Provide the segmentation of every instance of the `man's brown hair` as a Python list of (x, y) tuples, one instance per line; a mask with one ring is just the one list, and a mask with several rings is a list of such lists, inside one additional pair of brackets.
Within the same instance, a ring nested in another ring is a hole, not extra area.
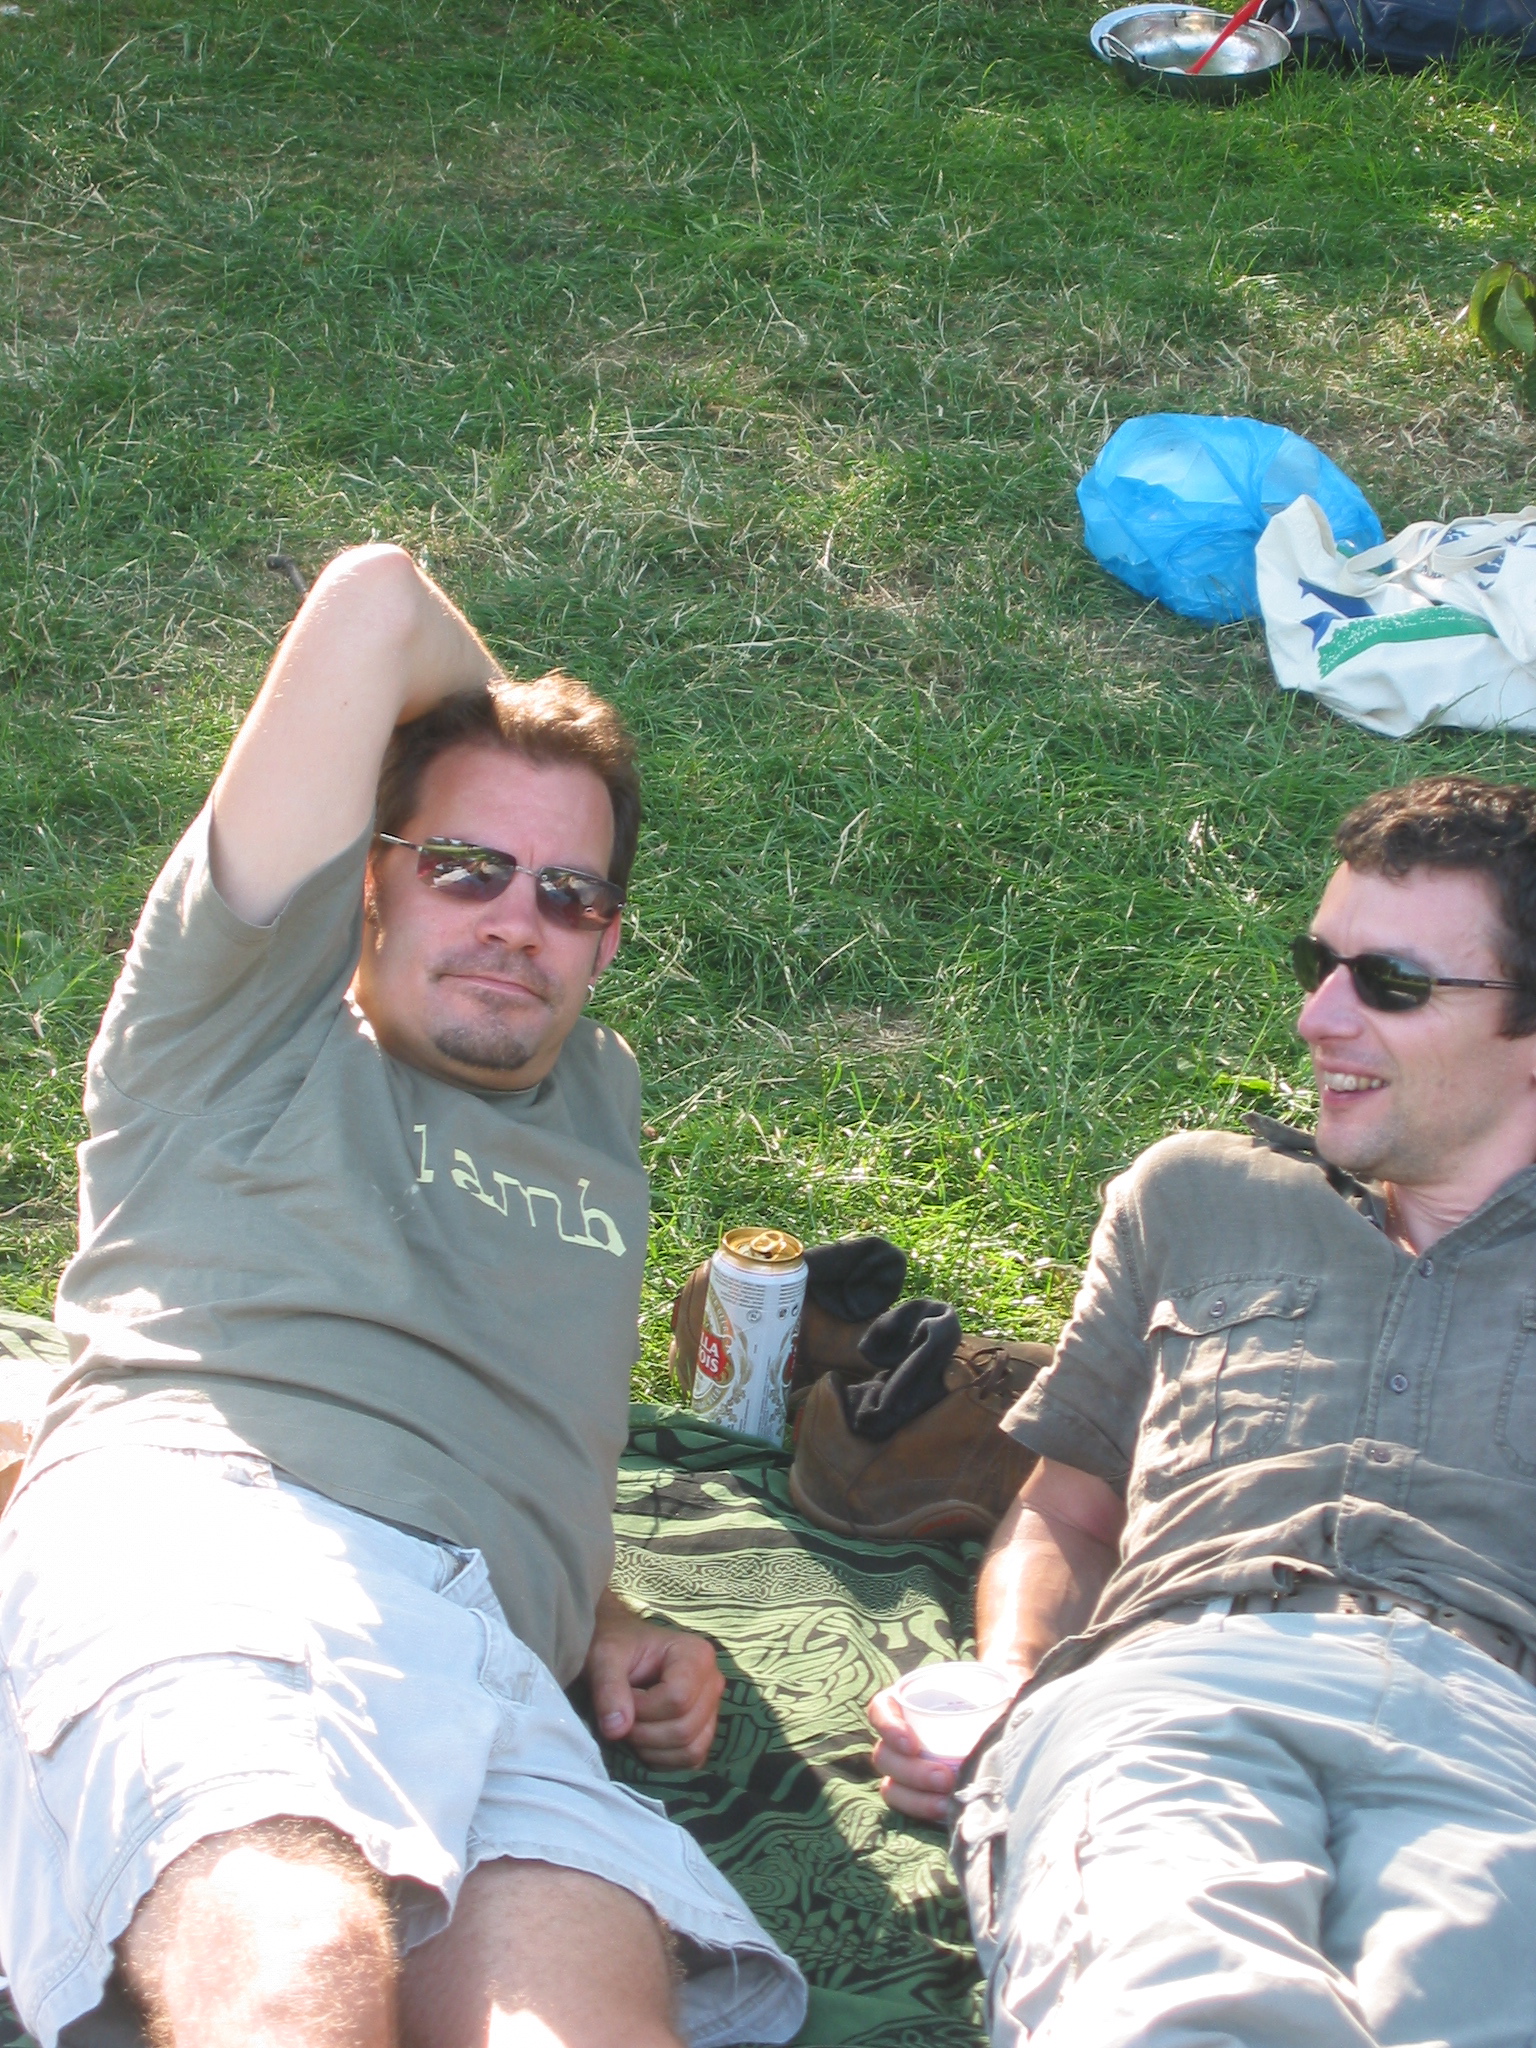
[(453, 746), (470, 745), (510, 751), (540, 765), (567, 764), (589, 767), (607, 787), (613, 813), (614, 835), (608, 878), (626, 889), (635, 859), (641, 813), (640, 786), (634, 742), (616, 709), (581, 681), (555, 670), (532, 682), (498, 680), (485, 690), (450, 698), (423, 716), (395, 729), (383, 759), (377, 791), (375, 824), (378, 831), (399, 834), (416, 810), (422, 777), (431, 762)]
[(1504, 976), (1522, 985), (1508, 996), (1503, 1035), (1512, 1038), (1536, 1033), (1536, 789), (1517, 785), (1494, 785), (1473, 777), (1450, 775), (1424, 778), (1372, 796), (1346, 816), (1334, 838), (1340, 856), (1354, 869), (1401, 879), (1417, 867), (1485, 874), (1496, 895), (1503, 926), (1499, 947)]

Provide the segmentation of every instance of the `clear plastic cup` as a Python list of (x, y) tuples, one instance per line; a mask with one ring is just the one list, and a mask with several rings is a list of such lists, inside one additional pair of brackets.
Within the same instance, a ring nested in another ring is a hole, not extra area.
[(1018, 1682), (1004, 1672), (974, 1661), (934, 1662), (904, 1676), (893, 1689), (906, 1721), (922, 1744), (925, 1755), (938, 1761), (959, 1762), (964, 1760), (1013, 1695)]

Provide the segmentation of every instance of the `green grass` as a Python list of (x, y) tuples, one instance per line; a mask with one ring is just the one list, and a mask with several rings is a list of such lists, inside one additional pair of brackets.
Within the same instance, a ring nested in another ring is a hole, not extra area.
[(1277, 691), (1255, 630), (1203, 631), (1140, 603), (1083, 554), (1072, 489), (1111, 425), (1140, 410), (1247, 410), (1311, 434), (1362, 483), (1386, 523), (1536, 499), (1536, 431), (1455, 318), (1484, 263), (1536, 257), (1536, 81), (1483, 56), (1411, 79), (1313, 70), (1230, 110), (1126, 96), (1086, 54), (1089, 6), (817, 0), (547, 5), (132, 6), (45, 0), (0, 24), (0, 230), (7, 252), (0, 336), (0, 1059), (0, 1288), (15, 1306), (44, 1307), (69, 1244), (81, 1061), (144, 887), (214, 773), (292, 600), (262, 559), (280, 545), (313, 567), (349, 539), (390, 535), (420, 551), (513, 664), (576, 670), (619, 700), (644, 741), (648, 815), (630, 937), (600, 1005), (642, 1057), (656, 1216), (641, 1382), (656, 1383), (669, 1291), (729, 1221), (772, 1219), (811, 1237), (880, 1226), (913, 1249), (917, 1284), (956, 1299), (969, 1323), (1043, 1335), (1065, 1312), (1105, 1176), (1165, 1128), (1230, 1120), (1249, 1101), (1307, 1108), (1281, 949), (1319, 888), (1337, 815), (1369, 788), (1437, 766), (1530, 777), (1532, 746), (1502, 735), (1381, 742)]

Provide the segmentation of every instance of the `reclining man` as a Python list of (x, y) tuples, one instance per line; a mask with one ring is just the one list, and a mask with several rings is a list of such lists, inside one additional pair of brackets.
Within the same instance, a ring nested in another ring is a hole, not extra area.
[(606, 1589), (648, 1216), (633, 1056), (581, 1008), (615, 953), (640, 812), (632, 745), (610, 706), (567, 677), (511, 685), (461, 615), (400, 549), (371, 546), (338, 556), (303, 603), (203, 810), (155, 883), (89, 1063), (79, 1253), (62, 1279), (58, 1314), (77, 1349), (0, 1530), (0, 1946), (21, 2012), (44, 2044), (101, 2041), (137, 2011), (156, 2044), (462, 2048), (495, 2040), (601, 2048), (789, 2038), (804, 2015), (804, 1985), (731, 1889), (653, 1803), (614, 1783), (559, 1688), (586, 1669), (601, 1727), (662, 1767), (703, 1761), (723, 1685), (708, 1643), (641, 1623)]
[[(1536, 2017), (1536, 1132), (1536, 791), (1446, 776), (1376, 796), (1344, 820), (1339, 865), (1295, 954), (1319, 1103), (1316, 1140), (1255, 1117), (1251, 1136), (1188, 1133), (1157, 1144), (1111, 1187), (1081, 1291), (1052, 1365), (1003, 1424), (1041, 1457), (985, 1564), (979, 1600), (980, 1653), (1032, 1680), (961, 1788), (954, 1848), (988, 1981), (993, 2044), (1368, 2048), (1371, 2043), (1528, 2044)], [(885, 1695), (871, 1707), (891, 1804), (930, 1819), (946, 1815), (955, 1774), (926, 1761)]]

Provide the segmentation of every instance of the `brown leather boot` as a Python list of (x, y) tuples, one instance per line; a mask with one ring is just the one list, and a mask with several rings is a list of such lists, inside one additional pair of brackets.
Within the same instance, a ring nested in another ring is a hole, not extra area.
[(963, 1336), (945, 1375), (946, 1394), (884, 1442), (855, 1435), (849, 1428), (834, 1378), (823, 1377), (811, 1390), (800, 1420), (788, 1490), (797, 1509), (812, 1522), (842, 1534), (878, 1539), (987, 1537), (996, 1526), (1036, 1461), (1034, 1454), (1002, 1433), (997, 1423), (1053, 1356), (1051, 1346)]
[[(824, 1374), (835, 1370), (851, 1381), (870, 1377), (874, 1370), (858, 1351), (858, 1342), (870, 1323), (843, 1321), (829, 1315), (808, 1298), (803, 1307), (788, 1405), (793, 1412), (805, 1398), (806, 1389)], [(710, 1262), (706, 1260), (693, 1272), (673, 1300), (669, 1365), (684, 1401), (690, 1401), (706, 1302)]]
[(671, 1312), (671, 1338), (669, 1350), (669, 1366), (684, 1402), (691, 1401), (711, 1263), (707, 1259), (697, 1267), (674, 1297)]

